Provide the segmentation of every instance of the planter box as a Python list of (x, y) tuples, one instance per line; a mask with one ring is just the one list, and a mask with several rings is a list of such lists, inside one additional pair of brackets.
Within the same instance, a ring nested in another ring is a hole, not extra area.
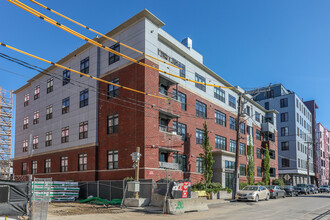
[(232, 193), (228, 193), (227, 191), (219, 191), (219, 199), (231, 199), (232, 197)]

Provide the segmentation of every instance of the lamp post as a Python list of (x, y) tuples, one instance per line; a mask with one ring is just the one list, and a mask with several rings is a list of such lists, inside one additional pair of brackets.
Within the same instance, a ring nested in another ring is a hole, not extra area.
[[(139, 180), (139, 163), (141, 155), (140, 152), (140, 147), (137, 147), (136, 150), (137, 151), (131, 154), (131, 155), (133, 162), (133, 168), (135, 168), (135, 181), (138, 182)], [(135, 198), (138, 199), (139, 197), (138, 192), (135, 192)]]

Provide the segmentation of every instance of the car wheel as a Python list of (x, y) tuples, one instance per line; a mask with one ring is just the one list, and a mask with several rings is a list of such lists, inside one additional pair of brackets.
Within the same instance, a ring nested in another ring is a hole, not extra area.
[(259, 200), (259, 196), (257, 195), (255, 199), (255, 202), (258, 202)]
[(269, 201), (270, 196), (271, 195), (267, 194), (266, 199), (266, 201)]

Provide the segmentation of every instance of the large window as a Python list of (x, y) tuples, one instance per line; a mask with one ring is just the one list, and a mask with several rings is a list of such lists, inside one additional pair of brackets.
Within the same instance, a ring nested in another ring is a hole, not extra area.
[(51, 159), (46, 159), (45, 162), (44, 167), (45, 165), (44, 170), (45, 173), (50, 173), (51, 171)]
[(47, 80), (47, 94), (53, 91), (54, 80), (55, 79), (51, 78)]
[(61, 143), (65, 143), (69, 142), (69, 126), (62, 128), (61, 137)]
[(37, 161), (32, 161), (32, 166), (31, 164), (32, 168), (31, 166), (32, 170), (31, 168), (32, 171), (32, 174), (37, 174)]
[(246, 176), (246, 165), (240, 164), (240, 175), (242, 176)]
[(46, 147), (51, 146), (52, 146), (52, 132), (51, 131), (46, 133), (46, 138), (45, 145)]
[(215, 121), (218, 125), (219, 124), (223, 126), (226, 126), (226, 114), (221, 112), (217, 110), (215, 110)]
[(204, 139), (204, 131), (199, 129), (196, 129), (196, 144), (202, 144)]
[(53, 113), (53, 105), (48, 105), (46, 108), (46, 120), (52, 119)]
[(63, 77), (62, 82), (63, 86), (69, 83), (70, 83), (70, 71), (68, 70), (64, 70), (63, 73)]
[(225, 92), (224, 90), (220, 88), (214, 87), (214, 97), (225, 103)]
[(282, 159), (282, 167), (290, 167), (290, 163), (289, 159), (283, 158)]
[(178, 123), (175, 121), (173, 121), (173, 129), (177, 130), (178, 131), (178, 135), (181, 135), (182, 136), (182, 140), (185, 140), (187, 128), (185, 124), (179, 123)]
[[(81, 59), (80, 66), (80, 72), (87, 74), (89, 74), (89, 57), (86, 58), (82, 60)], [(80, 75), (81, 78), (83, 75)]]
[(207, 116), (206, 104), (203, 103), (196, 100), (196, 115), (199, 117), (206, 118)]
[(236, 153), (236, 141), (232, 140), (230, 140), (230, 151), (234, 153)]
[(262, 177), (262, 167), (257, 167), (257, 177)]
[(283, 98), (285, 99), (280, 99), (280, 106), (281, 108), (288, 107), (288, 98)]
[(179, 167), (179, 169), (183, 171), (184, 172), (186, 172), (186, 155), (177, 154), (173, 154), (173, 163), (178, 163)]
[(109, 115), (107, 121), (107, 134), (118, 133), (118, 128), (119, 120), (117, 112), (116, 114)]
[(261, 140), (261, 131), (257, 129), (256, 130), (256, 138), (257, 140)]
[(62, 100), (62, 114), (68, 113), (70, 108), (70, 97), (68, 97)]
[(246, 155), (246, 145), (244, 143), (240, 143), (239, 150), (239, 151), (241, 155)]
[(79, 125), (79, 139), (83, 139), (88, 138), (88, 121), (84, 121), (86, 122), (81, 122)]
[(260, 116), (261, 114), (259, 112), (255, 111), (255, 121), (260, 122)]
[(230, 129), (235, 130), (236, 130), (236, 119), (232, 117), (230, 117)]
[(270, 168), (269, 174), (270, 172), (270, 177), (275, 177), (276, 173), (276, 169), (274, 168)]
[[(114, 85), (110, 85), (109, 83), (108, 88), (108, 99), (118, 96), (119, 91), (119, 87)], [(119, 84), (119, 79), (117, 78), (110, 81), (110, 82), (115, 84)]]
[(79, 171), (83, 171), (87, 170), (87, 154), (85, 153), (81, 153), (83, 154), (79, 154), (78, 157), (78, 169)]
[(29, 94), (26, 94), (24, 97), (24, 107), (28, 106), (29, 102)]
[(245, 124), (242, 122), (240, 125), (240, 133), (245, 134)]
[(195, 73), (195, 81), (203, 83), (204, 84), (195, 83), (195, 87), (199, 88), (200, 89), (205, 92), (206, 90), (206, 81), (205, 77), (202, 76), (197, 73)]
[(33, 149), (37, 149), (38, 147), (39, 141), (39, 137), (37, 136), (33, 136), (33, 143), (32, 141), (33, 145)]
[(118, 150), (111, 150), (107, 152), (107, 169), (118, 169)]
[(281, 127), (281, 136), (288, 136), (289, 134), (289, 128), (287, 127)]
[(177, 98), (179, 102), (180, 100), (181, 104), (181, 108), (182, 110), (186, 110), (187, 109), (186, 106), (187, 105), (186, 102), (186, 96), (185, 94), (180, 92), (180, 90), (177, 94), (177, 92), (174, 88), (173, 90), (173, 98)]
[(40, 86), (39, 85), (35, 87), (34, 94), (34, 100), (37, 100), (40, 96)]
[[(116, 55), (116, 54), (109, 52), (109, 65), (110, 65), (118, 61), (119, 61), (120, 57), (121, 56)], [(110, 48), (115, 51), (118, 52), (120, 52), (120, 44), (118, 43), (115, 44), (110, 47)]]
[(33, 120), (33, 124), (38, 124), (39, 122), (39, 118), (40, 114), (39, 116), (39, 111), (35, 111), (34, 114)]
[(258, 159), (261, 159), (262, 157), (262, 152), (260, 148), (256, 148), (256, 154)]
[(233, 96), (229, 94), (229, 106), (230, 106), (236, 109), (236, 98)]
[(198, 157), (196, 159), (196, 172), (201, 173), (203, 172), (203, 163), (202, 158)]
[[(281, 150), (284, 151), (285, 151), (289, 150), (289, 142), (287, 141), (285, 142), (281, 142)], [(298, 143), (299, 145), (299, 142)]]
[(88, 105), (88, 89), (86, 89), (80, 92), (80, 108), (81, 108)]
[(215, 135), (215, 147), (219, 149), (226, 150), (226, 138), (218, 135)]
[(67, 172), (68, 170), (68, 157), (66, 156), (62, 157), (60, 159), (60, 171), (63, 172)]
[(226, 159), (225, 164), (225, 168), (228, 169), (235, 169), (235, 162), (233, 161), (227, 161)]
[(288, 112), (284, 112), (286, 113), (281, 113), (281, 122), (287, 122), (288, 120)]

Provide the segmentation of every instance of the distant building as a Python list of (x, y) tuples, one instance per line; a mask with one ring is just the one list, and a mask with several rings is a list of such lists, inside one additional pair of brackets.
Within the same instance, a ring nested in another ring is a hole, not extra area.
[(279, 113), (277, 119), (278, 137), (279, 177), (290, 177), (289, 182), (293, 184), (302, 183), (307, 183), (307, 167), (308, 155), (309, 157), (309, 171), (311, 182), (315, 184), (315, 176), (313, 164), (313, 140), (312, 138), (313, 122), (312, 114), (303, 101), (299, 98), (297, 94), (287, 89), (281, 84), (271, 85), (268, 91), (261, 92), (255, 91), (255, 100), (267, 109), (276, 109)]
[(319, 175), (318, 182), (319, 186), (322, 185), (328, 185), (329, 183), (329, 154), (330, 150), (329, 141), (329, 130), (323, 127), (322, 123), (317, 123), (316, 129), (316, 133), (317, 159), (316, 164), (317, 170), (320, 176)]

